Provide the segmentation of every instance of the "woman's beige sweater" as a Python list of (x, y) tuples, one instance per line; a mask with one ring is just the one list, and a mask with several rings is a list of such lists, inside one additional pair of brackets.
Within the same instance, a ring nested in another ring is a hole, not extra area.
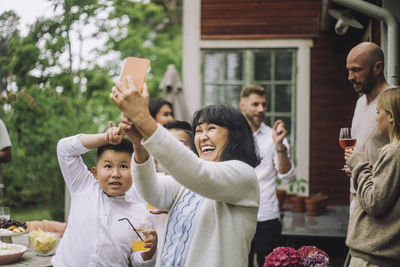
[(371, 167), (364, 153), (356, 152), (348, 159), (347, 163), (353, 170), (352, 178), (354, 187), (357, 191), (356, 196), (356, 202), (350, 216), (350, 218), (346, 243), (349, 246), (351, 255), (365, 260), (376, 265), (387, 267), (393, 266), (400, 267), (400, 144), (392, 144), (385, 147), (380, 151), (378, 161)]
[[(199, 217), (184, 267), (247, 267), (251, 241), (255, 234), (259, 201), (259, 190), (257, 177), (253, 168), (246, 163), (236, 160), (217, 162), (201, 160), (191, 151), (165, 129), (159, 125), (155, 133), (143, 143), (144, 147), (165, 167), (170, 175), (158, 178), (155, 172), (152, 156), (144, 164), (136, 164), (132, 158), (132, 177), (136, 189), (149, 204), (163, 210), (172, 210), (188, 189), (206, 198), (199, 210)], [(166, 231), (159, 236), (160, 249), (155, 267), (162, 267), (161, 260), (162, 251), (166, 235)], [(170, 214), (166, 220), (168, 224)], [(168, 229), (166, 224), (164, 230)]]

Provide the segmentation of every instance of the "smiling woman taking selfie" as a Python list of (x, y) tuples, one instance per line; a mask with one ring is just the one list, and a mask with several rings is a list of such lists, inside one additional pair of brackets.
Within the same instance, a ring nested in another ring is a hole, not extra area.
[[(195, 153), (182, 144), (152, 118), (148, 110), (148, 93), (146, 85), (142, 94), (138, 93), (130, 78), (129, 89), (117, 82), (110, 95), (111, 100), (123, 111), (125, 117), (130, 120), (125, 122), (128, 134), (134, 144), (135, 153), (132, 162), (132, 175), (136, 189), (149, 204), (163, 210), (169, 210), (164, 232), (159, 239), (160, 249), (158, 253), (156, 266), (186, 266), (195, 267), (199, 266), (218, 267), (222, 266), (239, 267), (246, 266), (251, 241), (255, 233), (259, 200), (259, 189), (256, 175), (253, 168), (259, 164), (259, 158), (255, 151), (255, 146), (251, 130), (244, 116), (237, 110), (231, 107), (219, 105), (206, 107), (196, 112), (193, 121)], [(170, 175), (159, 178), (155, 171), (153, 157), (163, 165)]]

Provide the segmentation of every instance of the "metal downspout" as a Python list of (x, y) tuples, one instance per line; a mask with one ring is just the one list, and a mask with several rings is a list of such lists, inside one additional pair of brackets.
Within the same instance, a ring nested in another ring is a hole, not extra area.
[(388, 77), (388, 83), (392, 85), (400, 85), (400, 78), (399, 57), (398, 53), (399, 47), (399, 30), (398, 23), (395, 16), (388, 10), (383, 8), (364, 1), (358, 0), (331, 0), (334, 2), (341, 5), (371, 17), (378, 19), (382, 21), (387, 25), (388, 31), (388, 40), (387, 57)]

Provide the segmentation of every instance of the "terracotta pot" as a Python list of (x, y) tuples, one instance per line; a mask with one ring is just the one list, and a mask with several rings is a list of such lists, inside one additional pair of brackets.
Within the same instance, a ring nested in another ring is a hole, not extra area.
[(286, 190), (282, 189), (277, 189), (277, 197), (279, 204), (279, 208), (281, 212), (283, 210), (283, 206), (286, 196)]
[(305, 197), (297, 196), (295, 196), (291, 198), (292, 206), (292, 211), (295, 212), (304, 212), (305, 210), (305, 201), (304, 203)]
[(305, 200), (306, 210), (306, 215), (315, 216), (315, 215), (319, 215), (325, 212), (328, 199), (328, 196), (318, 196), (320, 197), (315, 197), (309, 198)]
[(321, 214), (322, 212), (321, 207), (322, 209), (322, 203), (320, 198), (307, 198), (309, 199), (305, 199), (306, 213), (306, 215), (311, 216), (313, 216)]
[(322, 201), (320, 202), (322, 202), (321, 205), (322, 207), (321, 208), (324, 213), (326, 210), (327, 205), (328, 203), (329, 197), (326, 195), (322, 195), (324, 196), (321, 196)]

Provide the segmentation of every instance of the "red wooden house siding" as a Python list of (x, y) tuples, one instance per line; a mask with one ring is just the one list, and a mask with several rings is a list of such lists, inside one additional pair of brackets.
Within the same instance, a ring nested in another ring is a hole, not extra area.
[(340, 170), (344, 164), (343, 153), (338, 143), (338, 132), (340, 127), (350, 126), (357, 95), (348, 81), (345, 66), (346, 56), (349, 50), (361, 40), (362, 31), (351, 29), (343, 36), (337, 36), (333, 30), (327, 33), (320, 32), (319, 26), (321, 7), (321, 0), (234, 0), (202, 0), (201, 9), (201, 39), (212, 39), (301, 38), (313, 38), (314, 44), (311, 50), (311, 78), (310, 159), (310, 194), (322, 192), (329, 194), (331, 204), (348, 204), (349, 180)]

